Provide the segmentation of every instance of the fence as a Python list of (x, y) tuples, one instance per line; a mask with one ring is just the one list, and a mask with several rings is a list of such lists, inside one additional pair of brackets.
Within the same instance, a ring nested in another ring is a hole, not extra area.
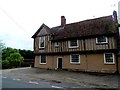
[(34, 67), (34, 59), (24, 59), (24, 61), (22, 65), (20, 66), (25, 67), (29, 66)]

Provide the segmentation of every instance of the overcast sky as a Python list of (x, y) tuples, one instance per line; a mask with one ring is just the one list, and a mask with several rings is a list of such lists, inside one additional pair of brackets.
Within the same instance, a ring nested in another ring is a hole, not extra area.
[(33, 40), (31, 37), (38, 29), (41, 25), (43, 23), (44, 23), (51, 28), (52, 27), (59, 26), (61, 22), (60, 17), (64, 15), (66, 18), (66, 23), (71, 23), (94, 18), (110, 15), (112, 15), (113, 10), (119, 11), (118, 10), (118, 1), (120, 1), (120, 0), (0, 0), (0, 40), (8, 47), (16, 48), (33, 50)]

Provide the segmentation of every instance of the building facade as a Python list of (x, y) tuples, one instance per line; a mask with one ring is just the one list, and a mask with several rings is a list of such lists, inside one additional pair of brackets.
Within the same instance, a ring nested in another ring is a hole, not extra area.
[(34, 40), (34, 44), (35, 62), (35, 67), (41, 68), (52, 69), (63, 69), (79, 71), (94, 72), (112, 73), (116, 73), (114, 72), (118, 71), (117, 50), (117, 38), (116, 33), (118, 32), (116, 28), (117, 20), (117, 16), (118, 15), (114, 14), (113, 15), (87, 20), (82, 21), (68, 24), (66, 24), (66, 20), (64, 16), (61, 16), (61, 25), (56, 27), (50, 28), (47, 25), (43, 24), (41, 26), (32, 37)]
[[(120, 0), (118, 3), (118, 23), (119, 33), (119, 37), (120, 35)], [(119, 45), (118, 46), (119, 48), (118, 51), (119, 49), (118, 53), (119, 51), (118, 58), (118, 69), (120, 74), (120, 36), (119, 39), (118, 42), (119, 40)]]

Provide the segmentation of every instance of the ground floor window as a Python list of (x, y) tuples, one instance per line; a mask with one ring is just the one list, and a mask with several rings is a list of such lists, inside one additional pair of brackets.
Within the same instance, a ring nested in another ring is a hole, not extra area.
[(46, 55), (41, 55), (40, 58), (40, 64), (46, 64)]
[(104, 53), (104, 63), (107, 64), (114, 64), (115, 63), (114, 60), (114, 53)]
[(80, 55), (78, 54), (74, 54), (70, 55), (70, 63), (77, 64), (81, 63), (80, 62)]

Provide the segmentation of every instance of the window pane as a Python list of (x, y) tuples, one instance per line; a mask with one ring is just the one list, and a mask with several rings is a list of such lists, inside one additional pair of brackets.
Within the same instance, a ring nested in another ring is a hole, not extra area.
[(113, 63), (113, 57), (112, 53), (106, 53), (105, 56), (106, 62), (111, 63)]
[(106, 37), (104, 36), (100, 36), (102, 37), (98, 37), (97, 40), (99, 42), (106, 42)]
[(44, 43), (45, 37), (40, 37), (40, 47), (44, 47), (45, 46)]
[(45, 55), (41, 55), (41, 63), (46, 63), (46, 56)]
[(77, 40), (71, 40), (70, 42), (70, 46), (77, 46)]
[(55, 46), (59, 46), (59, 42), (55, 42)]
[(79, 55), (78, 54), (75, 54), (71, 55), (71, 62), (73, 62), (78, 63), (79, 61)]

